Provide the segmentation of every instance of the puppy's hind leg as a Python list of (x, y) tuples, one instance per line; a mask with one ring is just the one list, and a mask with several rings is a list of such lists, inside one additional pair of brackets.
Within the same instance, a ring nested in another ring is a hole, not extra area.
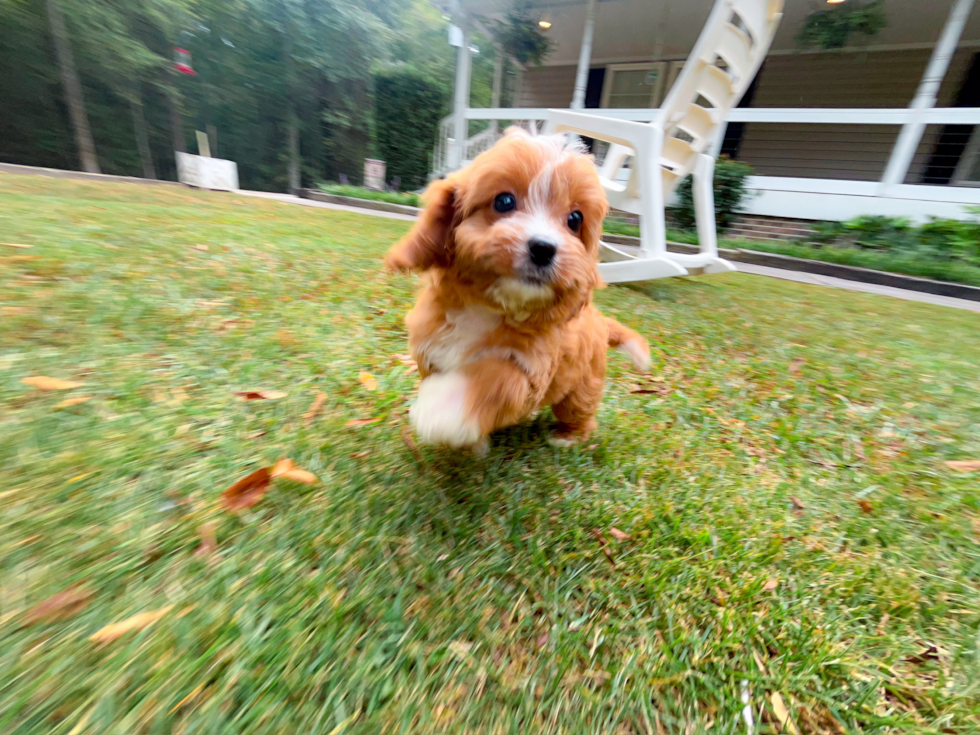
[(549, 439), (549, 443), (558, 447), (568, 447), (585, 441), (597, 426), (595, 416), (602, 398), (603, 389), (602, 378), (593, 376), (585, 380), (577, 386), (560, 402), (552, 405), (552, 411), (559, 422), (555, 431)]

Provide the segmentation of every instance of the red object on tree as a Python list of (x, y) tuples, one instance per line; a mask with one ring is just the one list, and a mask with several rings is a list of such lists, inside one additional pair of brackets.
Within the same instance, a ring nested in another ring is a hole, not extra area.
[(197, 72), (192, 68), (191, 64), (192, 58), (190, 52), (185, 49), (178, 47), (174, 47), (175, 59), (174, 68), (182, 73), (190, 75), (196, 75)]

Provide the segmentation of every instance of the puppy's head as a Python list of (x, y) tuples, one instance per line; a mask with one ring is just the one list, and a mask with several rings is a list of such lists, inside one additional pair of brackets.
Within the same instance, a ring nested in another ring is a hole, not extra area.
[(387, 254), (387, 266), (398, 270), (439, 268), (477, 298), (496, 304), (508, 312), (526, 315), (566, 305), (583, 303), (598, 282), (597, 265), (602, 222), (609, 207), (593, 161), (579, 146), (568, 145), (566, 136), (533, 136), (519, 129), (511, 129), (492, 149), (480, 155), (469, 167), (433, 184), (425, 195), (426, 207), (412, 231)]

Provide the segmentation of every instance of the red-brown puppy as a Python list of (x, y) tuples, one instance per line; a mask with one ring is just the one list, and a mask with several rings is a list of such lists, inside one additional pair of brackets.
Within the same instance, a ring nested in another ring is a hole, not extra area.
[(426, 194), (426, 207), (411, 232), (386, 255), (389, 269), (426, 271), (427, 282), (408, 318), (409, 345), (423, 379), (410, 416), (421, 440), (454, 447), (481, 446), (491, 431), (517, 423), (542, 406), (551, 406), (559, 424), (552, 443), (566, 445), (584, 440), (596, 426), (595, 415), (601, 400), (608, 346), (622, 347), (640, 369), (649, 364), (648, 344), (639, 334), (600, 314), (592, 302), (592, 291), (601, 283), (597, 270), (600, 235), (608, 204), (593, 161), (580, 147), (568, 145), (566, 136), (536, 136), (514, 129), (466, 168), (432, 184)]

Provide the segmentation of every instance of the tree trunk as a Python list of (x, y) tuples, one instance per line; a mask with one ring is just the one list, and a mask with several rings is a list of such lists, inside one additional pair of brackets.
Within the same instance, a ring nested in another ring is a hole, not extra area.
[(81, 164), (84, 171), (91, 173), (100, 173), (94, 144), (84, 104), (82, 89), (75, 68), (69, 40), (63, 16), (57, 0), (45, 0), (62, 82), (69, 110), (70, 119), (75, 135)]
[(168, 93), (167, 97), (173, 142), (173, 148), (175, 152), (186, 153), (186, 144), (183, 123), (177, 104), (173, 96)]
[(299, 139), (299, 129), (293, 96), (294, 85), (293, 80), (295, 70), (292, 52), (292, 36), (289, 32), (288, 23), (284, 12), (284, 42), (283, 53), (285, 58), (286, 70), (285, 86), (286, 90), (287, 137), (288, 153), (287, 176), (289, 193), (295, 193), (301, 188), (301, 173)]
[(288, 115), (288, 148), (289, 152), (288, 171), (288, 184), (290, 193), (295, 193), (301, 188), (300, 163), (299, 136), (299, 128), (296, 116), (291, 103)]
[(136, 140), (142, 164), (144, 178), (151, 179), (156, 179), (145, 119), (140, 85), (138, 81), (134, 85), (133, 96), (130, 102)]

